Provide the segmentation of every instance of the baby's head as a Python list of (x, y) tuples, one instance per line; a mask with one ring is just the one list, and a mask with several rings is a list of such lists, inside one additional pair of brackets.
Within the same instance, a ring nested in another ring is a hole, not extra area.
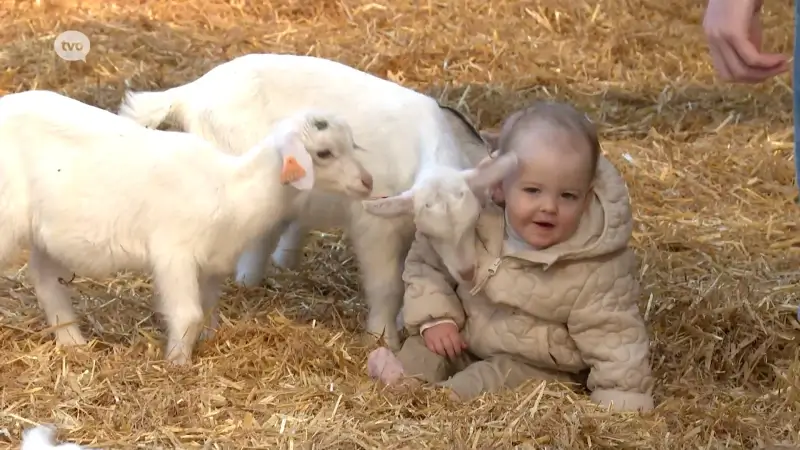
[(504, 203), (509, 225), (525, 242), (536, 248), (543, 249), (567, 240), (576, 232), (583, 214), (590, 203), (595, 173), (600, 153), (600, 146), (595, 127), (584, 114), (568, 104), (556, 102), (539, 102), (512, 115), (504, 122), (498, 141), (498, 154), (513, 152), (518, 156), (518, 170), (506, 178), (495, 189), (493, 196), (498, 203)]

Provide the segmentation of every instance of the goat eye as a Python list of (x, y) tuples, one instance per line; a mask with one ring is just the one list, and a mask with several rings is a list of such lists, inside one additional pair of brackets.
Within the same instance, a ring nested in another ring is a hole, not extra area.
[(322, 159), (327, 159), (332, 157), (333, 155), (333, 153), (329, 150), (323, 150), (318, 152), (317, 151), (317, 156)]
[(427, 208), (431, 208), (432, 204), (430, 203), (426, 203), (425, 206)]

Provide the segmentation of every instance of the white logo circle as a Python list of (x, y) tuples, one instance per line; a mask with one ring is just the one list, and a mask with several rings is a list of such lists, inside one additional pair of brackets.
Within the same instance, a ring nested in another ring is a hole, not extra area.
[(54, 49), (58, 56), (67, 61), (86, 61), (86, 56), (90, 49), (90, 41), (86, 35), (78, 31), (72, 30), (68, 30), (58, 35), (54, 42)]

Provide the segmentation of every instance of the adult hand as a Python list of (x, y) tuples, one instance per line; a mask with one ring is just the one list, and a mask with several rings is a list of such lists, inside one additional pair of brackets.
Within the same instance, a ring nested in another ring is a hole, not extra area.
[(431, 351), (442, 356), (453, 358), (461, 354), (463, 350), (468, 347), (461, 337), (457, 326), (449, 322), (445, 322), (432, 326), (424, 331), (422, 336), (427, 348)]
[(726, 81), (758, 83), (788, 70), (788, 56), (781, 54), (761, 52), (762, 38), (762, 28), (760, 18), (761, 0), (709, 0), (703, 21), (703, 27), (709, 43), (710, 54), (715, 68), (720, 77)]

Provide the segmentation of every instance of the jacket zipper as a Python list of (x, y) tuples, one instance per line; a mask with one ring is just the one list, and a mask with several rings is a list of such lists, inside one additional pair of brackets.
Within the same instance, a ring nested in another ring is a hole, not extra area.
[(495, 260), (489, 268), (485, 277), (470, 290), (470, 294), (474, 296), (480, 291), (492, 276), (496, 273), (498, 268), (502, 262), (502, 257)]

